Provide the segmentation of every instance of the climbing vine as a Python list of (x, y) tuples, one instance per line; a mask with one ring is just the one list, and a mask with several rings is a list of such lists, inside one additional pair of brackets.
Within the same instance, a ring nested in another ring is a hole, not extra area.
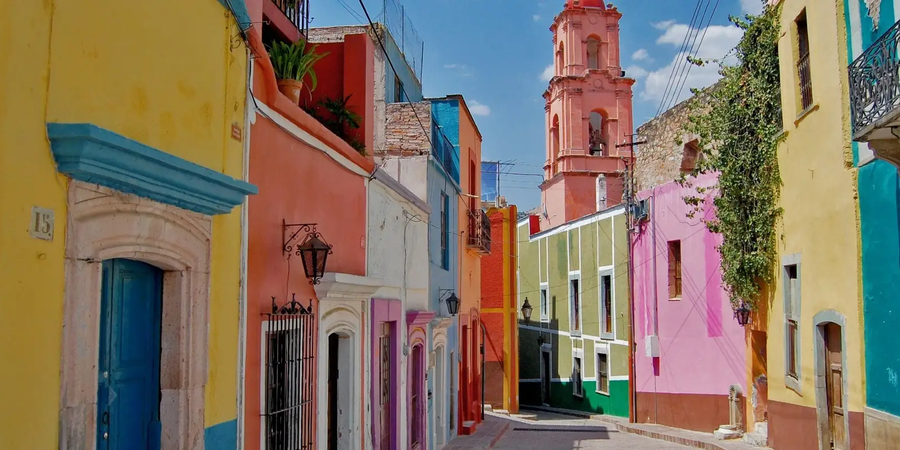
[(685, 202), (697, 209), (702, 207), (705, 193), (711, 195), (716, 209), (716, 217), (705, 223), (709, 230), (722, 235), (723, 241), (718, 250), (721, 256), (723, 282), (729, 294), (732, 306), (736, 308), (744, 301), (754, 311), (760, 296), (761, 282), (772, 282), (776, 260), (776, 222), (782, 213), (778, 204), (781, 182), (777, 161), (777, 147), (782, 131), (779, 65), (777, 43), (779, 32), (780, 7), (766, 6), (761, 16), (730, 17), (731, 22), (745, 31), (743, 37), (732, 53), (737, 62), (725, 61), (689, 59), (695, 65), (717, 64), (723, 80), (705, 91), (696, 91), (685, 131), (698, 135), (699, 145), (707, 151), (692, 174), (718, 173), (718, 183), (709, 189), (695, 188), (698, 195), (685, 197)]

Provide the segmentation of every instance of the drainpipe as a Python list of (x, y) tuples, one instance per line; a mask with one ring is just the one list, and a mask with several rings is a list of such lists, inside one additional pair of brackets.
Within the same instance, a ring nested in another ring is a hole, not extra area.
[[(248, 229), (248, 217), (249, 197), (246, 197), (241, 208), (241, 232), (239, 317), (238, 369), (237, 404), (237, 433), (238, 449), (244, 449), (245, 417), (245, 394), (247, 316), (247, 276)], [(246, 93), (245, 106), (242, 176), (242, 181), (249, 182), (249, 163), (251, 124), (255, 115), (253, 95), (248, 88)], [(252, 86), (253, 74), (253, 55), (248, 47), (247, 52), (247, 74), (248, 86)]]

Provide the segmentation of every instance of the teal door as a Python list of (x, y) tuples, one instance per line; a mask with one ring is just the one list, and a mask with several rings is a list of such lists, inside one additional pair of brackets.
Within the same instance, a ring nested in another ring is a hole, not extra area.
[(98, 450), (160, 450), (160, 424), (159, 420), (160, 386), (159, 382), (161, 342), (162, 271), (148, 264), (129, 260), (117, 259), (103, 262), (103, 280), (101, 306), (98, 402)]

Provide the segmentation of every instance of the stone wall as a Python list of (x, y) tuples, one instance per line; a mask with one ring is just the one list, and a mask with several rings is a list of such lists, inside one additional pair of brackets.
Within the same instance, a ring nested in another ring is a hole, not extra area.
[(697, 135), (684, 131), (691, 111), (691, 105), (695, 97), (690, 97), (637, 128), (637, 141), (648, 141), (637, 147), (634, 173), (637, 192), (664, 184), (680, 177), (683, 168), (688, 169), (694, 165), (693, 157), (690, 144), (698, 139)]
[(385, 142), (383, 152), (392, 155), (400, 155), (423, 154), (431, 151), (431, 103), (426, 101), (412, 104), (406, 103), (392, 103), (386, 105), (386, 113)]

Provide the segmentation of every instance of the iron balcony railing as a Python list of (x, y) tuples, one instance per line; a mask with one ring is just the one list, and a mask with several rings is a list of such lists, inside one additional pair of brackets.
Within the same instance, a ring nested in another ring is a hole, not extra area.
[(456, 149), (446, 136), (444, 135), (436, 121), (432, 120), (432, 137), (433, 153), (435, 157), (447, 173), (456, 183), (460, 183), (460, 167), (459, 158)]
[(900, 42), (900, 22), (897, 22), (888, 30), (848, 67), (849, 73), (851, 116), (854, 138), (868, 127), (875, 124), (900, 106), (900, 55), (898, 55), (898, 42)]
[(474, 249), (475, 251), (484, 255), (490, 254), (491, 248), (491, 225), (489, 216), (481, 209), (469, 210), (468, 233), (467, 239), (468, 247)]
[(805, 110), (811, 107), (813, 102), (812, 91), (812, 84), (809, 52), (800, 57), (797, 64), (800, 83), (800, 88), (802, 107)]
[(271, 0), (288, 18), (300, 32), (303, 36), (304, 40), (308, 35), (310, 18), (309, 13), (309, 0)]

